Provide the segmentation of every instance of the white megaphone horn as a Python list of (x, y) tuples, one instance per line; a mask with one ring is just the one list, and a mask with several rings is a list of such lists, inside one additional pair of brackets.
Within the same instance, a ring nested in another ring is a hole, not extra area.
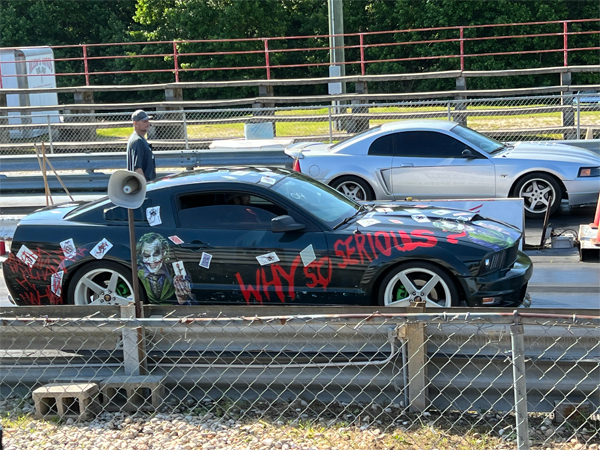
[(111, 175), (108, 185), (108, 196), (112, 203), (118, 206), (124, 207), (128, 209), (137, 209), (143, 204), (146, 192), (146, 181), (144, 176), (134, 171), (118, 170)]

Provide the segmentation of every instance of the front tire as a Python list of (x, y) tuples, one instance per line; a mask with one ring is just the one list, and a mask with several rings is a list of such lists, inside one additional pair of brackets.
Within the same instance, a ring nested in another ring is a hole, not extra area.
[(388, 273), (382, 281), (378, 298), (380, 306), (401, 307), (409, 306), (411, 302), (425, 301), (426, 307), (450, 307), (459, 305), (458, 293), (454, 281), (444, 270), (433, 264), (426, 262), (408, 262), (399, 265)]
[(375, 200), (375, 195), (370, 185), (360, 178), (352, 176), (344, 176), (334, 181), (331, 186), (349, 198), (356, 201), (370, 201)]
[[(67, 294), (67, 300), (68, 304), (77, 305), (87, 305), (100, 298), (111, 299), (131, 300), (133, 298), (132, 279), (132, 275), (131, 270), (121, 265), (111, 261), (97, 261), (85, 265), (76, 272), (73, 278), (69, 283)], [(142, 284), (139, 284), (140, 302), (145, 303), (145, 295)]]
[(515, 185), (512, 192), (512, 197), (523, 198), (524, 202), (525, 216), (532, 218), (544, 218), (549, 202), (550, 195), (552, 195), (552, 203), (550, 206), (550, 214), (555, 213), (559, 208), (562, 197), (562, 191), (556, 179), (550, 175), (543, 173), (533, 173), (525, 176), (518, 181)]

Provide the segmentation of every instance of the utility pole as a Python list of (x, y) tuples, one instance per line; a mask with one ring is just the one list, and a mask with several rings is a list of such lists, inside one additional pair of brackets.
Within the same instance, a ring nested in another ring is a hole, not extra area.
[[(340, 68), (340, 76), (345, 76), (345, 66), (344, 39), (343, 35), (344, 31), (343, 10), (343, 5), (342, 0), (328, 0), (329, 30), (330, 37), (329, 44), (331, 48), (330, 57), (330, 61), (331, 65), (338, 65)], [(344, 83), (343, 93), (346, 92)]]
[[(341, 76), (345, 76), (345, 68), (344, 39), (343, 35), (344, 31), (343, 18), (343, 5), (342, 0), (328, 0), (327, 4), (328, 6), (329, 28), (330, 64), (329, 77)], [(341, 94), (346, 93), (346, 83), (329, 83), (329, 94)], [(332, 103), (334, 114), (338, 114), (341, 112), (339, 107), (340, 101), (333, 101)], [(335, 128), (339, 130), (343, 128), (338, 121), (334, 121)]]

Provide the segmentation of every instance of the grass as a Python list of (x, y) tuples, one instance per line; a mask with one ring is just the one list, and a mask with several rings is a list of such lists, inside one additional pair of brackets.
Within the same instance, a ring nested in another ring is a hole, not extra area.
[[(520, 129), (550, 127), (562, 127), (562, 117), (560, 112), (548, 112), (538, 114), (526, 113), (512, 116), (502, 115), (492, 115), (469, 117), (468, 122), (469, 127), (483, 131)], [(276, 137), (324, 136), (329, 134), (329, 125), (327, 121), (317, 122), (302, 120), (302, 116), (314, 115), (327, 116), (328, 112), (327, 108), (288, 110), (275, 112), (276, 117), (299, 117), (298, 121), (276, 123)], [(188, 125), (188, 138), (194, 140), (231, 139), (244, 137), (244, 123), (227, 123), (223, 124)], [(438, 112), (445, 113), (445, 108), (441, 106), (398, 107), (373, 107), (368, 110), (375, 115), (370, 121), (370, 127), (398, 120), (396, 119), (377, 119), (377, 114), (401, 113)], [(100, 140), (127, 139), (131, 132), (131, 128), (105, 128), (96, 130)], [(600, 125), (600, 111), (581, 112), (581, 128)], [(490, 109), (490, 106), (475, 106), (468, 109), (473, 110)], [(498, 111), (512, 106), (493, 106)], [(560, 134), (555, 136), (560, 139)]]
[[(515, 415), (509, 412), (502, 413), (501, 418), (493, 423), (486, 418), (487, 414), (498, 413), (493, 411), (450, 411), (444, 413), (433, 411), (427, 416), (409, 413), (405, 409), (395, 406), (384, 410), (369, 408), (355, 404), (344, 406), (336, 403), (308, 402), (251, 402), (223, 398), (217, 401), (193, 403), (182, 410), (180, 403), (176, 412), (206, 419), (221, 418), (224, 422), (233, 419), (238, 425), (227, 430), (228, 442), (255, 445), (268, 438), (275, 442), (287, 442), (302, 448), (353, 450), (398, 450), (403, 449), (482, 450), (514, 448), (514, 436)], [(1, 415), (6, 443), (15, 446), (29, 441), (31, 433), (35, 433), (39, 444), (52, 442), (58, 449), (70, 436), (93, 434), (90, 441), (102, 441), (102, 434), (106, 431), (96, 425), (90, 426), (85, 422), (68, 423), (60, 420), (34, 420), (31, 415), (22, 413), (20, 407)], [(103, 448), (137, 448), (137, 438), (121, 438), (131, 428), (138, 428), (135, 436), (143, 440), (142, 427), (151, 420), (161, 422), (166, 427), (158, 426), (154, 430), (171, 427), (173, 417), (163, 417), (158, 420), (157, 414), (139, 412), (131, 415), (127, 414), (111, 417), (112, 428), (120, 430), (114, 439)], [(559, 436), (536, 438), (530, 435), (535, 448), (557, 448)], [(595, 422), (589, 421), (584, 425), (591, 431), (587, 432), (587, 443), (599, 442), (600, 432)], [(529, 417), (530, 428), (539, 429), (548, 416), (542, 413), (532, 413)], [(180, 436), (198, 429), (198, 425), (189, 424), (187, 429), (178, 428)], [(152, 438), (154, 443), (164, 436), (159, 430)], [(572, 437), (582, 428), (577, 426), (570, 431)], [(310, 418), (299, 418), (298, 407), (302, 408), (302, 413)], [(348, 420), (344, 419), (351, 411), (353, 417)], [(140, 419), (131, 422), (130, 417)], [(503, 436), (498, 432), (504, 430)]]

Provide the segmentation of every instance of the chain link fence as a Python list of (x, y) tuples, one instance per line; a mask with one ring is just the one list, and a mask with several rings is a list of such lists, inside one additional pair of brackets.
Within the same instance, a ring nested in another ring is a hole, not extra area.
[[(153, 111), (153, 125), (147, 137), (156, 150), (204, 149), (221, 140), (254, 137), (277, 138), (290, 142), (307, 140), (329, 142), (340, 141), (369, 128), (386, 122), (410, 119), (432, 119), (456, 121), (503, 141), (600, 138), (600, 93), (597, 97), (575, 95), (429, 101), (419, 101), (340, 105), (327, 105), (292, 107), (207, 109), (167, 111)], [(124, 151), (131, 131), (131, 105), (121, 105), (128, 110), (121, 112), (99, 112), (79, 114), (58, 111), (27, 116), (17, 114), (0, 117), (0, 155), (21, 154), (35, 154), (35, 145), (44, 142), (46, 153), (116, 152)]]
[(102, 312), (86, 318), (40, 318), (4, 309), (2, 316), (0, 363), (0, 408), (6, 449), (46, 448), (127, 449), (490, 449), (535, 448), (599, 449), (600, 445), (600, 317), (524, 313), (426, 313), (418, 307), (406, 313), (359, 315), (318, 315), (257, 317), (189, 315), (185, 317), (161, 316), (138, 319), (125, 317), (131, 309), (120, 312), (124, 318), (102, 317)]

